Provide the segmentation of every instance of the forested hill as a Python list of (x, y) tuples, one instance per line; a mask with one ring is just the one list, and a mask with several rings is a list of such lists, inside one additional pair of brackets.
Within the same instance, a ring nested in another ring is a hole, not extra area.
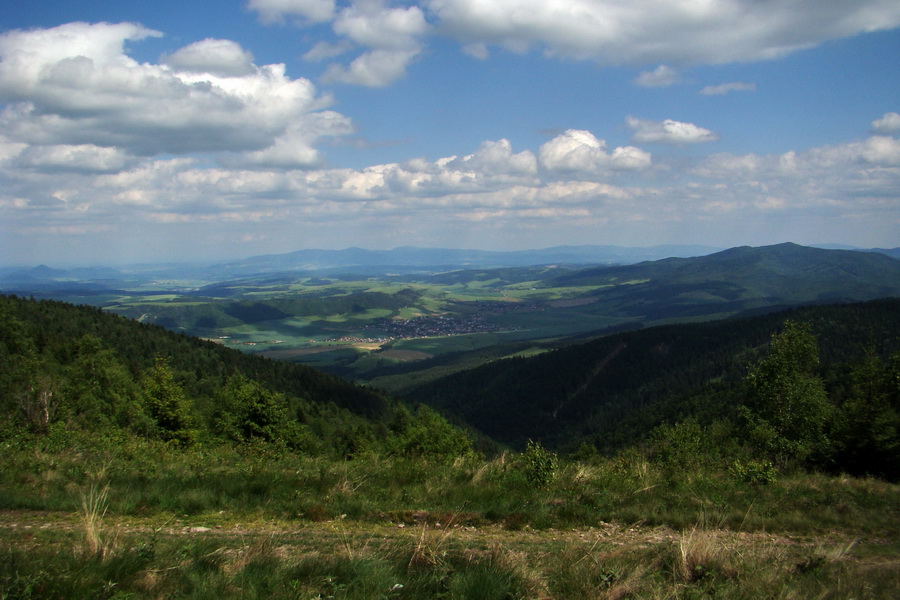
[(734, 408), (743, 402), (740, 381), (769, 340), (788, 320), (809, 323), (820, 349), (823, 376), (837, 405), (851, 384), (848, 371), (870, 351), (884, 358), (900, 350), (900, 299), (888, 299), (855, 304), (813, 306), (754, 317), (695, 324), (662, 326), (616, 334), (532, 357), (499, 360), (470, 371), (461, 372), (416, 388), (406, 396), (455, 415), (494, 439), (521, 448), (528, 439), (542, 440), (546, 444), (563, 450), (575, 448), (583, 441), (608, 450), (634, 443), (661, 422), (693, 417), (708, 421), (717, 418), (734, 418)]
[(92, 307), (0, 296), (0, 443), (18, 444), (27, 436), (36, 436), (57, 447), (78, 447), (80, 440), (92, 440), (87, 446), (112, 448), (140, 438), (174, 448), (232, 446), (253, 451), (264, 448), (322, 457), (345, 458), (362, 455), (421, 456), (452, 459), (472, 451), (468, 436), (425, 406), (410, 409), (380, 393), (300, 365), (272, 361), (113, 315)]
[[(631, 295), (641, 301), (636, 310), (647, 310), (648, 305), (659, 304), (663, 307), (689, 299), (702, 304), (729, 303), (748, 306), (755, 300), (766, 305), (868, 300), (883, 297), (900, 296), (900, 260), (879, 253), (811, 248), (789, 243), (763, 247), (738, 247), (698, 258), (673, 258), (627, 266), (589, 268), (544, 283), (553, 286), (616, 286), (611, 288), (602, 287), (591, 294), (603, 297), (610, 295)], [(618, 285), (630, 281), (628, 286)]]
[[(45, 300), (37, 301), (0, 295), (0, 313), (3, 317), (0, 341), (13, 348), (21, 342), (15, 338), (24, 336), (34, 342), (36, 352), (65, 364), (77, 359), (80, 341), (87, 335), (97, 339), (101, 348), (112, 352), (132, 376), (137, 376), (153, 366), (156, 358), (165, 358), (189, 393), (202, 396), (210, 394), (213, 388), (231, 375), (240, 374), (259, 383), (270, 390), (322, 404), (333, 404), (369, 418), (385, 419), (390, 411), (389, 402), (382, 394), (302, 365), (275, 361), (247, 354), (196, 338), (171, 332), (161, 327), (143, 324), (96, 308)], [(15, 320), (24, 329), (14, 332), (9, 330), (9, 319)]]

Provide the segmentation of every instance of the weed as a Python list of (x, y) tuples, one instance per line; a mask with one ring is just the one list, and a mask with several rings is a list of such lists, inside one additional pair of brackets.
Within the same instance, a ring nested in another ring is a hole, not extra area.
[(412, 571), (424, 569), (446, 568), (447, 545), (452, 534), (452, 529), (448, 527), (437, 530), (428, 528), (427, 523), (423, 521), (415, 540), (413, 549), (407, 565), (407, 570)]
[(87, 488), (80, 490), (80, 516), (83, 529), (86, 555), (102, 558), (107, 555), (115, 546), (115, 537), (109, 538), (103, 528), (103, 521), (108, 509), (108, 499), (110, 488), (108, 484), (101, 485), (97, 480), (91, 482)]

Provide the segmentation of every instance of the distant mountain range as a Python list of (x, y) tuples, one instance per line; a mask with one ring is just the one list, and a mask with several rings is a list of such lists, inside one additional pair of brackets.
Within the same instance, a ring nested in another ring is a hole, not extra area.
[(352, 268), (393, 268), (403, 270), (454, 270), (472, 268), (522, 267), (552, 264), (581, 265), (614, 264), (626, 264), (669, 257), (701, 256), (719, 250), (713, 247), (694, 245), (666, 245), (647, 247), (626, 247), (602, 245), (582, 245), (578, 246), (560, 246), (542, 249), (517, 251), (488, 251), (468, 249), (456, 249), (401, 247), (390, 250), (367, 250), (359, 248), (350, 248), (343, 250), (302, 250), (285, 254), (257, 256), (234, 262), (215, 265), (216, 269), (242, 275), (283, 271), (328, 270)]
[[(219, 281), (275, 273), (358, 274), (379, 275), (388, 274), (433, 273), (467, 269), (514, 268), (541, 265), (565, 265), (569, 267), (627, 265), (673, 258), (701, 257), (719, 252), (721, 248), (699, 245), (661, 245), (645, 247), (630, 247), (606, 245), (580, 245), (516, 251), (490, 251), (467, 249), (400, 247), (389, 250), (370, 250), (359, 248), (336, 250), (307, 249), (288, 253), (256, 256), (240, 260), (207, 265), (187, 264), (134, 265), (115, 268), (101, 266), (63, 269), (41, 265), (30, 268), (0, 268), (0, 289), (51, 289), (59, 287), (93, 287), (104, 289), (121, 287), (125, 284), (160, 279)], [(900, 260), (900, 248), (852, 251), (884, 254)]]
[(543, 282), (546, 287), (595, 287), (587, 295), (608, 306), (614, 306), (622, 316), (639, 316), (643, 318), (681, 318), (718, 312), (732, 312), (760, 307), (786, 306), (804, 303), (857, 301), (900, 295), (900, 261), (880, 253), (821, 249), (786, 243), (764, 247), (738, 247), (701, 257), (689, 258), (673, 258), (624, 266), (584, 268)]
[(44, 264), (31, 268), (0, 268), (0, 290), (26, 289), (43, 290), (72, 287), (106, 289), (157, 279), (221, 281), (270, 274), (352, 274), (369, 275), (427, 273), (477, 268), (523, 267), (537, 265), (562, 264), (574, 266), (626, 264), (669, 257), (699, 256), (720, 250), (714, 247), (694, 245), (666, 245), (647, 247), (585, 246), (561, 246), (543, 249), (518, 251), (490, 251), (457, 249), (401, 247), (390, 250), (370, 250), (359, 248), (336, 250), (307, 249), (288, 253), (256, 256), (236, 261), (204, 265), (148, 264), (118, 267), (88, 267), (69, 269), (52, 268)]

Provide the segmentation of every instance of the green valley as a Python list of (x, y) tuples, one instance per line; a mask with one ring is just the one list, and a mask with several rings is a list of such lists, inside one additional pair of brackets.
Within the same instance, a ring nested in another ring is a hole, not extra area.
[(672, 258), (623, 266), (582, 267), (562, 264), (526, 267), (457, 268), (419, 266), (412, 273), (395, 266), (329, 268), (272, 272), (229, 280), (216, 270), (217, 282), (200, 279), (139, 281), (115, 290), (80, 289), (74, 282), (63, 288), (30, 293), (77, 303), (89, 303), (142, 322), (151, 323), (247, 352), (310, 365), (361, 381), (379, 380), (395, 390), (406, 384), (383, 376), (407, 370), (406, 365), (431, 359), (445, 365), (459, 360), (459, 369), (473, 364), (473, 359), (488, 360), (511, 355), (540, 352), (575, 337), (663, 324), (712, 320), (809, 303), (864, 300), (900, 294), (900, 261), (880, 253), (817, 249), (788, 244), (760, 248), (739, 248), (695, 258)]
[[(0, 598), (548, 598), (892, 598), (900, 582), (900, 486), (900, 297), (895, 260), (783, 246), (595, 271), (560, 266), (372, 276), (274, 275), (223, 281), (145, 282), (92, 295), (70, 288), (68, 299), (92, 299), (94, 305), (0, 295), (0, 553)], [(315, 360), (368, 386), (310, 368)], [(804, 265), (781, 282), (772, 273)]]

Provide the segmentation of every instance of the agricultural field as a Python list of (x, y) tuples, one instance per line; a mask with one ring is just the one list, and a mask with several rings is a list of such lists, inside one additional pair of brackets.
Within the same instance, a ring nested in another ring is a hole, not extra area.
[(341, 374), (358, 375), (377, 368), (523, 341), (552, 340), (635, 321), (628, 317), (605, 316), (597, 313), (597, 301), (582, 296), (596, 287), (548, 287), (539, 281), (508, 281), (496, 277), (486, 280), (445, 277), (426, 283), (402, 280), (388, 276), (358, 280), (312, 277), (275, 282), (263, 279), (196, 287), (184, 293), (148, 294), (143, 289), (113, 297), (108, 295), (95, 299), (105, 310), (267, 357), (340, 370)]

